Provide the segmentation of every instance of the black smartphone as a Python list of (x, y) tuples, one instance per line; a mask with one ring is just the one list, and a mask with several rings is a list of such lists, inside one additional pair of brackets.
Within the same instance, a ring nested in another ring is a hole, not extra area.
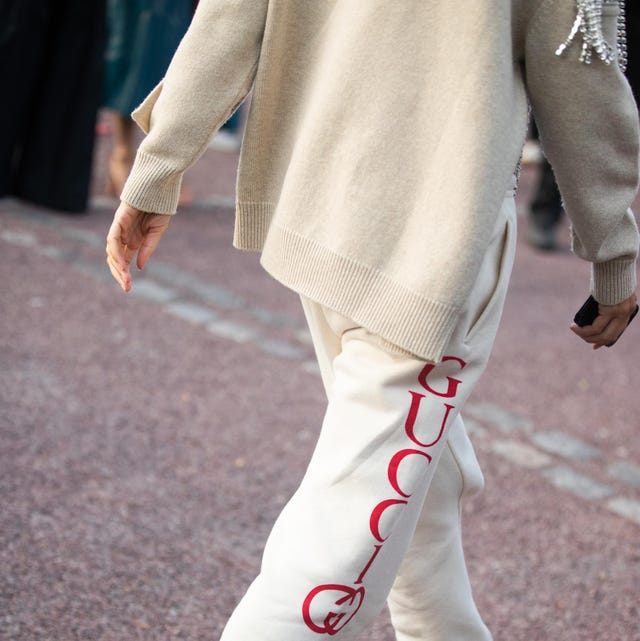
[(574, 316), (574, 322), (580, 327), (591, 325), (597, 316), (599, 309), (599, 304), (591, 294), (585, 302)]
[[(591, 295), (589, 297), (578, 311), (574, 317), (574, 322), (581, 327), (591, 325), (598, 315), (599, 304)], [(639, 310), (639, 306), (636, 307), (629, 319), (628, 324), (635, 318)], [(606, 346), (610, 347), (614, 345), (616, 340)]]

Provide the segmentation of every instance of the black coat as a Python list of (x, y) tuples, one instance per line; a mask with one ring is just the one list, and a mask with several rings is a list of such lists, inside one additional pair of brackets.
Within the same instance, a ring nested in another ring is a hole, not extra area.
[(0, 196), (12, 195), (50, 208), (73, 212), (86, 210), (90, 182), (96, 115), (102, 96), (102, 75), (105, 29), (105, 0), (3, 0), (0, 4), (0, 78), (4, 89), (0, 107)]

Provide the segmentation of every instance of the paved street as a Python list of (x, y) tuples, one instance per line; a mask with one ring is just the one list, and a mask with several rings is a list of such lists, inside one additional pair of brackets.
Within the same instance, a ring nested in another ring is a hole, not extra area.
[[(187, 177), (195, 201), (174, 218), (157, 253), (126, 296), (112, 283), (104, 258), (104, 239), (116, 203), (103, 195), (105, 139), (97, 150), (93, 205), (87, 216), (66, 216), (12, 200), (0, 201), (0, 497), (0, 641), (218, 640), (224, 621), (259, 567), (261, 548), (271, 524), (302, 476), (323, 413), (323, 394), (297, 298), (262, 272), (256, 256), (231, 249), (235, 154), (209, 150)], [(516, 264), (502, 326), (490, 365), (464, 414), (486, 476), (486, 490), (464, 507), (466, 550), (478, 604), (497, 641), (640, 641), (640, 396), (637, 392), (640, 356), (640, 320), (614, 348), (593, 352), (569, 331), (570, 320), (588, 292), (588, 266), (569, 254), (564, 230), (562, 251), (540, 255), (524, 242), (524, 215)], [(367, 641), (392, 641), (393, 634), (384, 613), (366, 637)], [(518, 197), (523, 212), (537, 178), (535, 169), (525, 169)]]

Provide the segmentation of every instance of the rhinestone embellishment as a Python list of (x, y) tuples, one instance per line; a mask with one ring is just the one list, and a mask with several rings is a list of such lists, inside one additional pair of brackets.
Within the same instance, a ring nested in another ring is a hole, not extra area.
[[(577, 0), (577, 15), (570, 33), (565, 42), (560, 45), (555, 53), (560, 57), (570, 47), (579, 35), (582, 40), (582, 45), (579, 60), (586, 64), (591, 64), (593, 54), (606, 64), (617, 63), (621, 70), (625, 71), (627, 64), (626, 26), (624, 0)], [(615, 47), (608, 43), (603, 35), (602, 22), (602, 5), (618, 5), (617, 40)]]

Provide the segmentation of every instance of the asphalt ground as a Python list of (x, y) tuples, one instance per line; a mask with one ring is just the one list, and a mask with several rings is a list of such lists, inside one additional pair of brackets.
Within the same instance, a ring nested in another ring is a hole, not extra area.
[[(8, 199), (0, 202), (0, 499), (0, 637), (1, 641), (132, 640), (217, 640), (231, 610), (258, 569), (262, 545), (274, 519), (301, 478), (321, 421), (325, 400), (297, 298), (262, 272), (256, 256), (231, 249), (233, 181), (237, 154), (211, 151), (187, 175), (194, 201), (173, 220), (157, 254), (126, 296), (111, 281), (104, 259), (104, 238), (116, 203), (102, 194), (107, 139), (101, 139), (96, 156), (93, 205), (86, 216), (67, 216)], [(640, 322), (613, 348), (594, 352), (568, 330), (571, 317), (588, 292), (588, 266), (569, 254), (565, 229), (560, 251), (540, 254), (524, 243), (526, 218), (522, 216), (518, 254), (502, 325), (490, 365), (464, 413), (486, 477), (486, 490), (464, 506), (465, 550), (478, 605), (497, 641), (640, 641), (640, 397), (636, 390), (640, 356)], [(536, 168), (525, 168), (517, 199), (523, 213), (537, 178)], [(385, 612), (364, 638), (370, 641), (393, 641)]]

